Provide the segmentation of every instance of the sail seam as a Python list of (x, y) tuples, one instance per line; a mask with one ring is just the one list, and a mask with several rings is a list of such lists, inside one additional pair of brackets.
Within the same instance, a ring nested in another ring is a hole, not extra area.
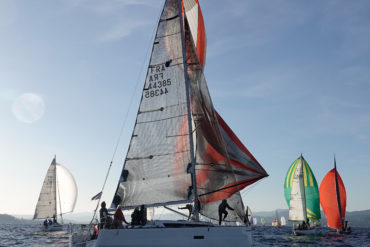
[(137, 122), (137, 124), (143, 124), (147, 123), (158, 122), (172, 119), (186, 116), (188, 114), (181, 114), (183, 115), (179, 115), (171, 117), (161, 119), (148, 121)]

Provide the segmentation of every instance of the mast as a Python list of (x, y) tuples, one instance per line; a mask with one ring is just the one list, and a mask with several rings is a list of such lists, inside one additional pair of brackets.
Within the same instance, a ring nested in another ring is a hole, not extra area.
[(341, 202), (339, 188), (338, 178), (336, 166), (336, 162), (335, 155), (334, 156), (334, 175), (335, 181), (336, 195), (338, 207), (340, 218), (340, 222), (341, 220), (342, 227), (344, 227), (344, 221), (342, 213)]
[(192, 128), (192, 121), (190, 105), (190, 83), (188, 73), (188, 69), (186, 55), (185, 33), (184, 30), (184, 18), (182, 10), (182, 1), (178, 0), (181, 31), (182, 48), (183, 57), (184, 71), (186, 94), (187, 106), (188, 124), (190, 147), (191, 165), (190, 170), (192, 181), (192, 190), (194, 201), (194, 209), (193, 213), (196, 221), (199, 221), (199, 203), (198, 198), (196, 181), (195, 162), (194, 145), (193, 141)]
[(57, 180), (56, 171), (56, 155), (54, 155), (53, 164), (55, 167), (53, 177), (54, 175), (54, 180), (56, 183), (56, 187), (55, 185), (53, 193), (54, 197), (54, 203), (55, 201), (54, 206), (55, 204), (54, 212), (55, 218), (57, 215), (57, 182), (56, 178)]

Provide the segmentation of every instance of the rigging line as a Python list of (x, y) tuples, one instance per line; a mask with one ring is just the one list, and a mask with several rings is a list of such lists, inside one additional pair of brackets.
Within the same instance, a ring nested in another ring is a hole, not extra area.
[[(134, 89), (134, 93), (132, 94), (130, 99), (128, 108), (125, 115), (124, 120), (121, 126), (120, 131), (114, 150), (106, 176), (101, 190), (101, 194), (99, 199), (98, 200), (96, 208), (95, 208), (93, 216), (91, 221), (89, 225), (89, 231), (87, 232), (90, 232), (92, 224), (93, 221), (96, 215), (97, 210), (102, 197), (103, 193), (106, 183), (108, 177), (113, 163), (114, 158), (118, 149), (119, 144), (121, 139), (124, 128), (126, 124), (129, 112), (133, 103), (134, 95), (137, 90), (140, 78), (140, 76), (143, 72), (144, 68), (144, 64), (148, 64), (143, 62), (141, 66), (141, 68), (137, 77), (136, 84)], [(145, 58), (144, 56), (144, 61), (146, 61), (147, 60), (151, 45), (150, 46), (151, 42), (150, 42), (146, 51)], [(150, 40), (154, 40), (155, 32), (156, 34), (156, 30), (154, 27)], [(156, 18), (159, 20), (161, 16), (162, 12), (161, 10), (160, 13), (158, 17)], [(86, 235), (86, 240), (88, 236), (89, 235)]]
[(241, 196), (245, 196), (253, 189), (254, 189), (255, 186), (263, 180), (262, 179), (258, 180), (258, 181), (254, 183), (249, 186), (245, 187), (244, 189), (239, 192), (241, 192)]

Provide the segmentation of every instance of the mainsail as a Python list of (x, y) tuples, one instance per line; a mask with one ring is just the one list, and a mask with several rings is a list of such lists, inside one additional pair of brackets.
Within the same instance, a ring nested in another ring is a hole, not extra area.
[(43, 184), (36, 207), (35, 212), (33, 219), (42, 219), (49, 218), (66, 213), (72, 212), (75, 206), (77, 198), (77, 186), (73, 177), (71, 173), (64, 167), (56, 162), (56, 159), (54, 158), (48, 170), (45, 178)]
[[(200, 203), (200, 213), (209, 218), (218, 219), (218, 206), (222, 199), (228, 199), (229, 203), (235, 210), (229, 212), (228, 220), (240, 221), (244, 218), (245, 212), (240, 192), (244, 187), (266, 176), (266, 172), (235, 135), (214, 109), (203, 72), (205, 62), (206, 44), (204, 24), (201, 10), (197, 0), (183, 0), (180, 10), (179, 0), (167, 0), (159, 21), (139, 110), (124, 166), (111, 207), (122, 206), (126, 208), (132, 208), (143, 204), (148, 205), (164, 205), (196, 201)], [(192, 176), (195, 176), (196, 189), (193, 185)]]
[(45, 177), (41, 191), (39, 197), (36, 207), (33, 219), (40, 219), (44, 218), (52, 217), (57, 214), (56, 193), (56, 162), (54, 158), (49, 168)]
[(294, 170), (294, 174), (292, 178), (291, 187), (290, 197), (289, 210), (289, 220), (294, 221), (306, 221), (307, 216), (306, 212), (305, 193), (304, 185), (303, 168), (303, 162), (301, 158), (300, 158)]
[(326, 175), (321, 183), (319, 190), (320, 196), (320, 202), (324, 212), (327, 218), (327, 223), (330, 228), (335, 229), (340, 229), (344, 227), (344, 223), (346, 210), (346, 192), (344, 184), (336, 168), (336, 163), (334, 169), (330, 170)]
[[(307, 217), (312, 220), (318, 220), (321, 218), (319, 198), (318, 188), (316, 180), (314, 174), (311, 169), (306, 160), (301, 156), (295, 160), (288, 170), (285, 180), (284, 188), (285, 196), (286, 201), (289, 207), (292, 208), (291, 204), (293, 199), (297, 201), (298, 205), (292, 207), (303, 207), (299, 204), (304, 204)], [(292, 191), (294, 189), (295, 198), (291, 199)], [(305, 201), (299, 202), (304, 197)], [(303, 189), (299, 188), (303, 185)], [(290, 217), (289, 220), (293, 220)], [(302, 174), (299, 173), (302, 171)]]

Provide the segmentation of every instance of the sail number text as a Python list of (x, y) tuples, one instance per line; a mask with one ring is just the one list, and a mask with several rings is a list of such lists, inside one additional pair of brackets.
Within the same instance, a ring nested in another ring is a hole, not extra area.
[(154, 67), (150, 68), (149, 83), (148, 87), (146, 88), (145, 89), (144, 97), (147, 98), (154, 97), (166, 94), (168, 93), (168, 86), (171, 86), (171, 79), (169, 78), (165, 78), (164, 76), (165, 66), (163, 65), (159, 65)]

